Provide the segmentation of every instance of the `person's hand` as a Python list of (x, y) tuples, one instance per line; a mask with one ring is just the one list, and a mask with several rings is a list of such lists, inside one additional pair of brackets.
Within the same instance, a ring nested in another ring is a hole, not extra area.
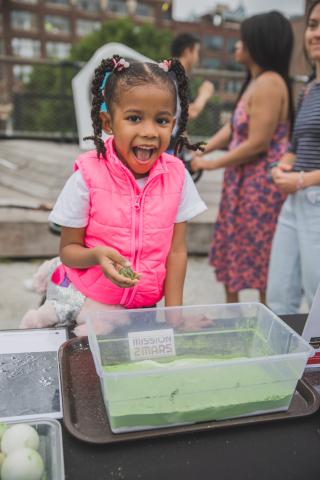
[(272, 171), (272, 177), (275, 184), (282, 193), (289, 194), (297, 192), (297, 186), (300, 175), (300, 172), (285, 172), (277, 166), (276, 171)]
[(205, 166), (205, 160), (204, 160), (202, 155), (198, 153), (197, 153), (192, 156), (192, 160), (190, 162), (190, 166), (192, 171), (195, 172), (199, 170), (203, 170)]
[(199, 88), (198, 93), (205, 98), (208, 99), (213, 96), (214, 92), (214, 87), (213, 83), (207, 80), (205, 80), (201, 85)]
[(291, 172), (293, 168), (293, 166), (294, 165), (282, 163), (284, 164), (279, 163), (279, 164), (271, 169), (271, 173), (272, 179), (276, 184), (276, 180), (280, 172), (281, 175), (281, 172)]
[(138, 282), (140, 277), (136, 273), (134, 278), (130, 278), (125, 276), (120, 273), (122, 269), (126, 269), (130, 266), (130, 262), (124, 257), (120, 255), (118, 251), (110, 247), (96, 247), (95, 251), (95, 255), (98, 263), (101, 267), (104, 274), (111, 282), (118, 286), (122, 288), (129, 288), (135, 286)]
[(195, 332), (212, 327), (214, 326), (214, 322), (213, 320), (206, 317), (205, 315), (198, 314), (191, 318), (186, 318), (183, 323), (179, 326), (179, 330), (182, 331), (191, 332)]
[(283, 163), (279, 163), (278, 166), (279, 169), (284, 172), (288, 172), (292, 171), (293, 167), (293, 165), (291, 164)]
[(214, 321), (201, 314), (194, 314), (193, 316), (185, 315), (182, 309), (168, 309), (166, 312), (166, 321), (167, 325), (173, 328), (177, 331), (192, 332), (196, 332), (214, 326)]

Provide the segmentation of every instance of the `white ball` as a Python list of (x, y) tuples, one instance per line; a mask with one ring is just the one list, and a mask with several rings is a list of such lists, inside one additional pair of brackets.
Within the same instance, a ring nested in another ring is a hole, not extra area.
[(44, 464), (42, 459), (38, 452), (30, 448), (20, 448), (9, 453), (6, 457), (2, 465), (1, 472), (1, 480), (41, 480), (44, 472)]
[(1, 451), (7, 455), (12, 451), (24, 447), (28, 447), (37, 450), (39, 446), (39, 436), (36, 430), (31, 426), (27, 424), (22, 423), (20, 424), (16, 424), (10, 427), (5, 431), (1, 440)]

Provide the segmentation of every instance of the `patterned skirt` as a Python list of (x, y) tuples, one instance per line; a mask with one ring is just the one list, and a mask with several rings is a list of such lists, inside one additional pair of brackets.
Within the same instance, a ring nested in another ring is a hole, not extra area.
[(223, 187), (218, 218), (215, 225), (210, 253), (210, 264), (215, 267), (217, 279), (225, 285), (229, 291), (234, 292), (249, 288), (265, 291), (267, 282), (268, 266), (272, 241), (279, 213), (285, 197), (272, 182), (268, 171), (266, 158), (261, 157), (255, 162), (235, 167), (229, 167), (225, 169)]

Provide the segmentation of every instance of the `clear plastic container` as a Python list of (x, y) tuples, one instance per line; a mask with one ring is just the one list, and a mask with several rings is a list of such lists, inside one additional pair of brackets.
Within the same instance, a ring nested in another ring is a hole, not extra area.
[(16, 424), (27, 423), (35, 428), (40, 438), (40, 442), (38, 451), (44, 462), (45, 468), (45, 472), (44, 476), (45, 480), (64, 480), (65, 478), (63, 452), (61, 427), (58, 421), (54, 419), (46, 420), (42, 419), (36, 420), (22, 420), (24, 419), (16, 421), (4, 421), (6, 425), (11, 426)]
[(229, 304), (148, 309), (103, 311), (92, 313), (87, 319), (90, 346), (97, 372), (100, 378), (103, 395), (111, 429), (115, 433), (239, 417), (287, 410), (299, 379), (302, 375), (308, 358), (314, 354), (313, 348), (278, 317), (263, 305), (258, 303)]

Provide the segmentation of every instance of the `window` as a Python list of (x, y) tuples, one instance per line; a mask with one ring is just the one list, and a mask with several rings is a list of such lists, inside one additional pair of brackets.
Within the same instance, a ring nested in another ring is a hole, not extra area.
[(217, 69), (221, 68), (221, 60), (216, 58), (204, 58), (202, 61), (202, 65), (204, 68)]
[(135, 14), (137, 15), (135, 16), (148, 17), (153, 17), (154, 15), (154, 9), (152, 6), (145, 4), (142, 3), (138, 3)]
[(227, 51), (230, 53), (234, 53), (235, 51), (235, 46), (238, 40), (234, 38), (229, 38), (227, 41)]
[(162, 8), (161, 6), (162, 14), (162, 18), (166, 19), (167, 20), (171, 20), (172, 18), (172, 4), (170, 1), (166, 1), (162, 3)]
[(240, 91), (242, 84), (242, 82), (237, 80), (227, 80), (225, 84), (225, 91), (231, 93), (237, 93)]
[(243, 71), (244, 69), (244, 67), (240, 64), (234, 61), (231, 60), (226, 63), (226, 69), (232, 71)]
[(74, 0), (74, 3), (78, 9), (83, 10), (87, 12), (100, 12), (100, 4), (99, 0)]
[(14, 65), (13, 69), (14, 79), (22, 82), (28, 82), (33, 69), (32, 66), (28, 65)]
[(35, 31), (38, 30), (38, 18), (36, 14), (29, 12), (16, 10), (18, 11), (12, 11), (11, 14), (11, 27), (14, 29), (30, 31), (31, 30)]
[(38, 4), (38, 0), (14, 0), (18, 3), (30, 4), (33, 5)]
[(46, 2), (44, 3), (55, 5), (53, 6), (69, 7), (70, 5), (70, 4), (69, 0), (46, 0)]
[(47, 33), (54, 34), (69, 34), (70, 30), (70, 23), (68, 18), (60, 16), (54, 15), (46, 15), (45, 18), (45, 29)]
[(18, 56), (30, 58), (35, 58), (33, 57), (39, 58), (41, 51), (41, 45), (39, 40), (35, 40), (26, 38), (13, 38), (11, 42), (12, 49), (13, 55)]
[(4, 43), (2, 39), (0, 39), (0, 55), (4, 55)]
[(206, 35), (204, 38), (204, 44), (206, 48), (214, 50), (220, 50), (223, 48), (224, 40), (222, 36), (214, 36)]
[(126, 14), (128, 13), (126, 1), (124, 0), (108, 0), (108, 10), (111, 12), (119, 14)]
[(70, 52), (71, 44), (62, 42), (47, 42), (46, 45), (46, 53), (47, 57), (63, 59), (68, 57)]
[(85, 20), (79, 19), (76, 24), (76, 32), (78, 36), (83, 36), (91, 33), (91, 32), (99, 30), (101, 26), (100, 22), (96, 21)]

